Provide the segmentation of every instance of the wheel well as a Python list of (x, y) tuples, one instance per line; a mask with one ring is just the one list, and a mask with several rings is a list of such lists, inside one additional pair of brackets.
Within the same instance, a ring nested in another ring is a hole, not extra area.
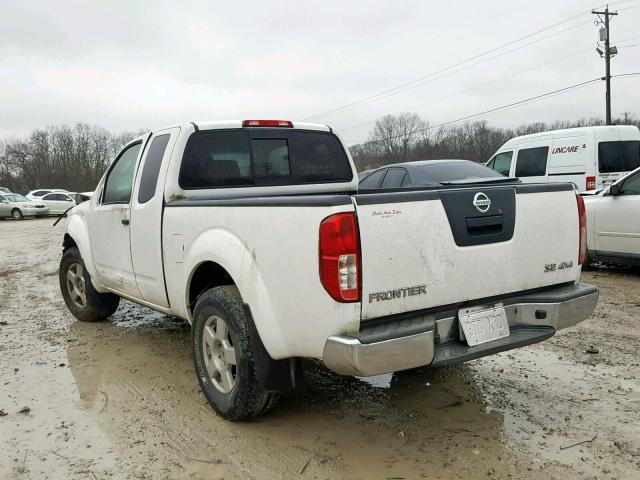
[(191, 277), (188, 296), (188, 308), (191, 313), (198, 298), (202, 293), (211, 288), (223, 285), (234, 285), (235, 283), (227, 271), (221, 266), (214, 262), (205, 262), (198, 265)]
[(63, 245), (63, 251), (65, 251), (69, 248), (73, 247), (77, 247), (77, 245), (73, 238), (68, 234), (64, 234)]

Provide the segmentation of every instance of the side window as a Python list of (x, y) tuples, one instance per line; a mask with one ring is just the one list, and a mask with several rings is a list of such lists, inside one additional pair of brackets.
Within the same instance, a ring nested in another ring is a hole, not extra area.
[(487, 168), (494, 169), (495, 157), (494, 157), (489, 161), (485, 165)]
[(400, 188), (406, 175), (406, 170), (399, 168), (390, 168), (384, 178), (381, 188)]
[(131, 196), (132, 187), (136, 161), (141, 146), (140, 142), (125, 149), (119, 156), (110, 170), (106, 179), (102, 200), (102, 204), (117, 203), (129, 203)]
[(162, 161), (170, 136), (169, 134), (164, 134), (156, 137), (152, 140), (143, 168), (138, 194), (138, 202), (143, 205), (154, 197)]
[(408, 173), (407, 173), (403, 179), (401, 187), (410, 187), (411, 185), (410, 177)]
[(623, 184), (621, 194), (624, 195), (640, 195), (640, 172), (631, 177), (626, 180)]
[(386, 169), (382, 169), (372, 173), (360, 182), (359, 187), (361, 189), (378, 189), (379, 185), (382, 178), (386, 172)]
[(0, 203), (8, 203), (6, 199), (3, 195), (0, 195)]
[(47, 194), (42, 197), (42, 200), (47, 201), (56, 200), (55, 195), (56, 194)]
[(41, 197), (49, 192), (42, 190), (40, 190), (35, 192), (31, 195), (38, 197)]
[(61, 194), (60, 196), (61, 198), (59, 199), (66, 202), (70, 202), (74, 200), (69, 196), (64, 194)]
[(513, 153), (511, 150), (507, 152), (503, 152), (496, 155), (493, 160), (494, 164), (491, 168), (495, 171), (505, 176), (509, 176), (510, 174), (511, 165)]
[(517, 177), (521, 177), (542, 176), (546, 175), (547, 158), (549, 147), (541, 147), (522, 149), (518, 151), (515, 175)]

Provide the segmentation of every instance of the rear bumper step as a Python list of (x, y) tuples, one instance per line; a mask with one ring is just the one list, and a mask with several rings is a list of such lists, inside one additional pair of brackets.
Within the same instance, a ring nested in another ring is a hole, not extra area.
[(373, 327), (366, 327), (356, 334), (349, 336), (342, 335), (329, 337), (325, 343), (323, 359), (327, 367), (339, 374), (358, 376), (371, 376), (429, 365), (449, 365), (538, 342), (551, 337), (557, 331), (579, 323), (589, 317), (595, 308), (599, 295), (597, 287), (585, 283), (552, 288), (527, 295), (517, 295), (503, 302), (510, 329), (510, 336), (472, 347), (459, 340), (457, 316), (455, 314), (443, 317), (433, 314), (423, 315), (419, 314), (412, 318), (377, 324)]

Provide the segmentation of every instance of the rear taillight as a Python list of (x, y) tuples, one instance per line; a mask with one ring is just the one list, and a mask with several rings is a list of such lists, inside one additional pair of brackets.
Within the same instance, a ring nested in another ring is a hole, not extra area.
[(596, 177), (594, 176), (590, 176), (586, 177), (586, 190), (588, 191), (595, 190), (596, 188)]
[(325, 289), (333, 299), (339, 302), (355, 302), (360, 301), (360, 248), (356, 214), (351, 212), (333, 215), (323, 220), (320, 226), (319, 239), (319, 267), (321, 283)]
[(245, 120), (241, 123), (243, 127), (255, 127), (288, 128), (293, 128), (293, 123), (288, 120)]
[(586, 216), (586, 212), (584, 200), (578, 193), (576, 196), (579, 221), (579, 253), (578, 262), (581, 266), (584, 262), (586, 257), (587, 243), (587, 235)]

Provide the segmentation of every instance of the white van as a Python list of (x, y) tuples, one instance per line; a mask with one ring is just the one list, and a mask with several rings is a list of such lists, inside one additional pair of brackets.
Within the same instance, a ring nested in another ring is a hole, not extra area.
[(506, 176), (518, 177), (526, 183), (572, 182), (582, 192), (602, 189), (640, 166), (640, 130), (634, 126), (594, 126), (551, 131), (516, 137), (506, 142), (485, 165)]

